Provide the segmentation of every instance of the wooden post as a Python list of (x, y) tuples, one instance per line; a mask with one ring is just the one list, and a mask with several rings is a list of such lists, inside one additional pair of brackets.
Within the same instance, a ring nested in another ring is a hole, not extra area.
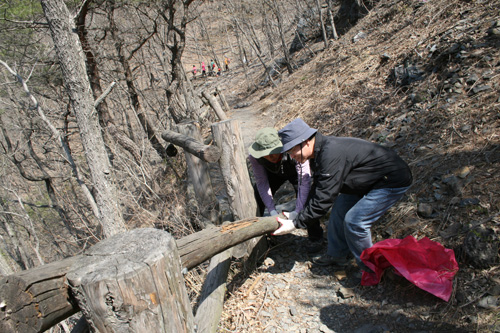
[[(80, 310), (76, 300), (66, 284), (66, 275), (72, 266), (83, 267), (81, 262), (82, 256), (76, 256), (64, 260), (51, 263), (5, 277), (0, 280), (0, 332), (42, 332), (46, 330)], [(249, 239), (272, 232), (280, 226), (275, 217), (262, 217), (232, 222), (227, 222), (221, 226), (212, 226), (177, 240), (177, 245), (183, 268), (190, 269), (209, 259), (213, 256)]]
[(218, 147), (211, 145), (205, 145), (202, 143), (195, 140), (194, 138), (171, 131), (167, 131), (162, 132), (162, 137), (165, 141), (170, 142), (176, 145), (181, 147), (190, 153), (199, 158), (207, 162), (212, 163), (217, 162), (220, 157), (221, 153), (220, 149)]
[(222, 152), (219, 162), (230, 204), (232, 208), (235, 219), (241, 219), (256, 216), (257, 208), (252, 185), (250, 179), (246, 162), (246, 157), (239, 124), (238, 120), (227, 120), (212, 124), (212, 131), (215, 142)]
[(230, 110), (229, 104), (228, 104), (226, 99), (222, 91), (218, 85), (215, 89), (217, 96), (219, 96), (219, 97), (226, 112), (229, 112)]
[(229, 249), (212, 257), (208, 269), (208, 273), (204, 282), (196, 314), (194, 319), (199, 333), (217, 332), (218, 323), (219, 323), (223, 308), (224, 300), (227, 288), (227, 277), (231, 262), (232, 254), (231, 256), (232, 251)]
[[(208, 166), (206, 162), (186, 152), (185, 156), (187, 165), (189, 180), (193, 185), (195, 194), (202, 216), (212, 224), (217, 223), (218, 219), (217, 208), (218, 204), (211, 183)], [(182, 123), (177, 125), (178, 131), (182, 134), (192, 138), (199, 142), (203, 141), (201, 135), (194, 123), (190, 122), (191, 123)]]
[(110, 332), (193, 332), (193, 316), (181, 269), (181, 264), (175, 241), (171, 235), (163, 231), (150, 228), (143, 228), (116, 235), (106, 239), (91, 248), (82, 259), (66, 276), (72, 290), (92, 330), (103, 333)]
[(228, 118), (222, 108), (213, 94), (205, 91), (202, 91), (202, 96), (207, 100), (210, 105), (214, 110), (218, 117), (221, 121), (228, 120)]
[[(254, 198), (251, 184), (246, 163), (243, 144), (240, 133), (239, 122), (235, 120), (228, 120), (211, 125), (215, 143), (223, 150), (219, 162), (230, 203), (235, 218), (248, 218), (256, 215), (257, 206)], [(211, 260), (207, 277), (203, 286), (201, 300), (195, 318), (195, 322), (200, 332), (206, 332), (215, 333), (221, 316), (226, 288), (227, 275), (230, 267), (230, 259), (233, 255), (242, 257), (251, 251), (258, 241), (253, 239), (237, 247), (214, 256)]]

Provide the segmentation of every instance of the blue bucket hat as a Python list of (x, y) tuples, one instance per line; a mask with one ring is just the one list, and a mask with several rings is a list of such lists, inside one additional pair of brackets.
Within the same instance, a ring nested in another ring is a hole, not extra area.
[(310, 127), (299, 117), (288, 124), (282, 129), (278, 133), (281, 139), (283, 146), (281, 152), (285, 152), (290, 150), (295, 146), (305, 141), (315, 134), (317, 130)]

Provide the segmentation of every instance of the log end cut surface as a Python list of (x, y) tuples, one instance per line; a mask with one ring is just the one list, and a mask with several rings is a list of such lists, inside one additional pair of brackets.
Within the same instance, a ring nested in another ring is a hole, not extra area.
[(192, 329), (192, 312), (185, 288), (180, 266), (180, 260), (174, 239), (166, 232), (154, 229), (137, 229), (107, 239), (92, 247), (78, 267), (74, 267), (67, 275), (68, 281), (90, 325), (100, 332), (186, 332)]

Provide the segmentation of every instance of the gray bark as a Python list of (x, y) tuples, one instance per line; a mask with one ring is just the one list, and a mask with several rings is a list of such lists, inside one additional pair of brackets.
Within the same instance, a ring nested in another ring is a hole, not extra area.
[(86, 72), (85, 59), (78, 35), (74, 33), (76, 27), (63, 0), (41, 0), (42, 7), (50, 29), (68, 93), (77, 121), (83, 146), (95, 189), (95, 197), (99, 212), (99, 219), (106, 237), (126, 230), (125, 226), (117, 200), (118, 196), (112, 176), (112, 172), (99, 125), (97, 113), (94, 107), (94, 100)]
[[(75, 299), (68, 289), (66, 275), (72, 267), (83, 267), (81, 262), (82, 256), (76, 256), (60, 261), (51, 263), (5, 277), (0, 282), (0, 302), (6, 304), (0, 313), (0, 332), (41, 332), (55, 325), (80, 310)], [(201, 231), (177, 240), (179, 254), (183, 268), (190, 269), (209, 259), (213, 256), (249, 239), (275, 231), (280, 226), (274, 217), (263, 217), (243, 220), (218, 226), (211, 226)], [(135, 242), (145, 242), (141, 238)]]
[(95, 331), (102, 332), (194, 332), (192, 311), (181, 271), (181, 263), (175, 241), (171, 235), (163, 231), (150, 228), (143, 228), (113, 236), (92, 247), (80, 261), (78, 265), (74, 265), (66, 277), (90, 327)]

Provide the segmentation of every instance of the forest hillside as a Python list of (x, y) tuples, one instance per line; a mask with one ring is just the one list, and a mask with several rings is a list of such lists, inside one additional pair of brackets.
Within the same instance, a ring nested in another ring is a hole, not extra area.
[[(500, 108), (500, 22), (498, 18), (500, 3), (495, 1), (377, 1), (365, 16), (336, 40), (332, 39), (326, 49), (319, 33), (301, 50), (293, 54), (294, 71), (290, 75), (282, 65), (273, 87), (262, 70), (252, 72), (252, 82), (260, 83), (256, 89), (242, 84), (244, 74), (241, 66), (220, 79), (233, 99), (234, 113), (242, 106), (254, 109), (264, 126), (273, 124), (279, 129), (298, 116), (326, 135), (359, 137), (393, 148), (410, 164), (415, 180), (406, 198), (392, 209), (375, 229), (376, 240), (413, 236), (418, 239), (426, 237), (454, 250), (460, 269), (455, 280), (453, 298), (446, 304), (433, 304), (434, 310), (429, 309), (430, 303), (401, 310), (409, 317), (421, 316), (438, 326), (451, 324), (443, 330), (486, 331), (499, 331), (498, 297), (500, 285), (499, 250)], [(238, 310), (244, 304), (287, 303), (267, 292), (268, 300), (263, 299), (264, 292), (257, 293), (251, 301), (247, 292), (255, 287), (252, 283), (268, 275), (271, 268), (264, 264), (242, 290), (235, 290), (228, 303), (227, 329), (233, 330), (257, 322), (260, 328), (281, 327), (267, 318), (250, 309), (246, 311)], [(354, 331), (358, 326), (341, 319), (347, 326), (332, 324), (327, 326), (336, 331)], [(364, 291), (364, 308), (381, 304), (367, 300), (368, 291)], [(307, 284), (295, 274), (288, 283)], [(270, 289), (279, 295), (288, 287)], [(288, 329), (293, 328), (297, 319), (292, 316)]]
[[(302, 251), (304, 231), (272, 239), (273, 246), (255, 270), (237, 260), (233, 261), (220, 331), (378, 332), (387, 331), (500, 331), (499, 303), (500, 287), (499, 255), (500, 103), (500, 0), (209, 0), (102, 1), (22, 0), (0, 2), (0, 71), (2, 79), (0, 90), (0, 208), (0, 276), (5, 276), (80, 254), (101, 240), (130, 229), (151, 227), (167, 231), (178, 239), (204, 228), (216, 216), (231, 217), (217, 164), (211, 164), (213, 193), (218, 202), (200, 203), (190, 182), (183, 151), (164, 140), (162, 134), (193, 122), (207, 144), (211, 144), (210, 125), (219, 120), (206, 96), (224, 95), (228, 103), (227, 116), (242, 120), (242, 134), (247, 146), (258, 128), (270, 125), (279, 129), (298, 116), (326, 135), (359, 137), (393, 148), (411, 166), (414, 182), (404, 199), (391, 209), (374, 229), (375, 242), (388, 238), (427, 237), (454, 251), (460, 269), (454, 279), (452, 297), (446, 303), (389, 273), (378, 287), (361, 287), (350, 266), (343, 272), (316, 268)], [(184, 276), (190, 299), (195, 306), (207, 271), (204, 263)], [(53, 328), (53, 332), (69, 331), (77, 316)], [(202, 62), (207, 66), (213, 61), (216, 69), (203, 75)]]

